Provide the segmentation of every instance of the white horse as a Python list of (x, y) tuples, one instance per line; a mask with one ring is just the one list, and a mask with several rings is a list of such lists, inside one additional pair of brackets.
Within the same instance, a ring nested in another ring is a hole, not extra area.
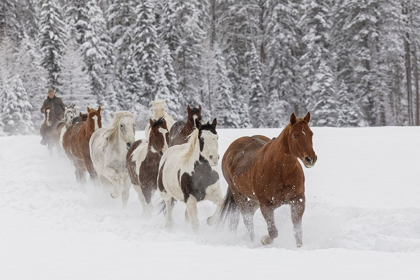
[[(163, 117), (166, 121), (167, 127), (169, 132), (175, 122), (173, 118), (166, 112), (164, 107), (166, 102), (165, 100), (158, 100), (156, 101), (152, 101), (153, 110), (153, 114), (152, 118), (153, 120), (157, 120)], [(147, 123), (145, 129), (145, 139), (149, 139), (150, 129), (150, 125), (151, 124)]]
[(173, 205), (172, 200), (176, 200), (185, 202), (187, 207), (186, 218), (190, 220), (193, 230), (198, 232), (199, 222), (197, 216), (197, 202), (204, 200), (210, 200), (218, 206), (214, 215), (208, 218), (207, 223), (213, 225), (220, 210), (222, 198), (222, 194), (219, 182), (219, 177), (218, 172), (214, 169), (217, 167), (219, 158), (218, 151), (218, 136), (216, 130), (217, 119), (214, 119), (213, 123), (202, 124), (196, 119), (196, 127), (191, 134), (187, 143), (170, 147), (163, 155), (159, 165), (158, 184), (158, 188), (165, 203), (166, 213), (166, 228), (172, 228), (172, 211)]
[(130, 182), (129, 176), (125, 164), (127, 151), (135, 140), (135, 116), (130, 112), (124, 111), (116, 112), (110, 128), (102, 128), (94, 132), (89, 140), (90, 154), (94, 167), (99, 177), (101, 184), (108, 187), (112, 198), (118, 198), (122, 194), (123, 207), (126, 206), (129, 194)]
[(59, 122), (64, 123), (60, 131), (59, 143), (58, 147), (59, 146), (60, 151), (64, 152), (63, 143), (62, 145), (63, 136), (67, 129), (69, 127), (73, 124), (73, 120), (75, 119), (77, 115), (75, 105), (73, 104), (68, 107), (66, 105), (65, 110), (63, 120)]

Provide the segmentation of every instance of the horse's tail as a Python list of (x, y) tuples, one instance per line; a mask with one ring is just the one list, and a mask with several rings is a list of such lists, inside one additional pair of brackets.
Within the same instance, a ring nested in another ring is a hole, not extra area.
[[(183, 163), (186, 164), (189, 160), (198, 158), (199, 154), (199, 149), (197, 149), (197, 144), (199, 133), (199, 129), (195, 128), (191, 134), (189, 135), (187, 145), (185, 151), (181, 154), (181, 158)], [(195, 155), (193, 154), (198, 153)]]
[(226, 195), (224, 199), (223, 200), (222, 205), (220, 210), (216, 228), (217, 230), (222, 229), (227, 219), (231, 219), (230, 218), (237, 210), (237, 205), (234, 199), (234, 198), (231, 187), (228, 186)]
[[(159, 203), (155, 206), (153, 211), (157, 214), (161, 214), (162, 213), (166, 214), (166, 204), (164, 200), (162, 198)], [(175, 204), (175, 202), (176, 202), (174, 198), (172, 198), (171, 202), (172, 208)]]

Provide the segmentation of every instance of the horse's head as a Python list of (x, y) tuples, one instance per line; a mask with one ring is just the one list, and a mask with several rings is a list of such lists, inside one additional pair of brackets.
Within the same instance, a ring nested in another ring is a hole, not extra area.
[[(218, 137), (216, 129), (217, 121), (216, 117), (211, 124), (208, 121), (206, 124), (202, 124), (199, 120), (195, 120), (196, 126), (199, 130), (200, 154), (202, 156), (213, 166), (217, 166), (219, 158), (218, 149)], [(200, 109), (201, 112), (201, 106)]]
[(63, 120), (67, 126), (71, 125), (73, 121), (73, 120), (77, 115), (76, 111), (75, 106), (73, 103), (71, 106), (67, 107), (67, 106), (65, 107), (64, 118)]
[(199, 120), (201, 123), (202, 118), (201, 113), (202, 109), (200, 104), (199, 108), (190, 108), (189, 104), (187, 108), (188, 116), (187, 120), (193, 123), (196, 121), (194, 120)]
[(313, 133), (309, 127), (310, 113), (308, 112), (304, 118), (296, 118), (294, 113), (291, 114), (290, 121), (290, 131), (288, 136), (289, 148), (292, 155), (298, 157), (304, 164), (308, 168), (313, 167), (317, 160), (317, 157), (313, 149), (313, 145), (312, 141)]
[(157, 101), (152, 101), (152, 105), (154, 113), (155, 112), (164, 111), (164, 107), (166, 102), (164, 101), (166, 100), (155, 100)]
[(121, 141), (126, 144), (127, 151), (135, 141), (135, 118), (133, 114), (129, 112), (123, 112), (119, 112), (115, 114), (114, 120), (116, 119), (119, 121), (113, 125), (118, 125), (119, 135), (120, 141)]
[(50, 125), (51, 127), (54, 121), (54, 112), (52, 107), (47, 107), (44, 112), (45, 120), (45, 124), (50, 127)]
[(87, 107), (87, 120), (86, 120), (89, 124), (90, 127), (92, 131), (96, 131), (97, 129), (102, 128), (101, 117), (101, 106), (99, 106), (97, 110)]
[(164, 153), (168, 148), (169, 138), (169, 132), (167, 126), (166, 120), (164, 118), (160, 118), (154, 122), (151, 118), (150, 121), (150, 127), (151, 129), (149, 137), (149, 143), (155, 151)]

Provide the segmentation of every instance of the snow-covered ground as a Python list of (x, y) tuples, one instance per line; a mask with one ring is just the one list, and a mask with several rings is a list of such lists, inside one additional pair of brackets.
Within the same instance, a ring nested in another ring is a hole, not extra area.
[[(215, 206), (208, 202), (199, 203), (200, 233), (196, 235), (184, 221), (184, 205), (177, 202), (174, 212), (174, 228), (169, 233), (164, 227), (164, 215), (145, 219), (135, 193), (131, 189), (128, 207), (122, 210), (121, 199), (113, 200), (107, 192), (88, 185), (82, 187), (76, 184), (73, 167), (66, 157), (49, 156), (47, 149), (39, 144), (40, 136), (0, 137), (0, 279), (185, 279), (420, 279), (420, 128), (385, 127), (381, 128), (314, 128), (314, 147), (319, 160), (313, 169), (305, 169), (307, 206), (303, 221), (304, 246), (298, 250), (295, 246), (289, 208), (284, 206), (275, 211), (279, 235), (272, 246), (264, 247), (259, 240), (266, 232), (266, 225), (259, 210), (255, 216), (256, 240), (251, 242), (241, 221), (237, 235), (224, 231), (216, 233), (205, 223), (205, 219), (214, 212)], [(280, 129), (243, 130), (219, 130), (221, 156), (233, 140), (244, 135), (262, 134), (271, 137), (279, 135)], [(226, 192), (226, 183), (222, 180), (222, 189)], [(144, 134), (139, 131), (138, 139)]]

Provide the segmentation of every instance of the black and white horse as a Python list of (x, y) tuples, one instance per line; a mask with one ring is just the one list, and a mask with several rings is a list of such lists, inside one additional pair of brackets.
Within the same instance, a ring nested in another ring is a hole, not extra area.
[(217, 119), (214, 119), (212, 124), (202, 124), (196, 119), (196, 127), (190, 135), (187, 143), (170, 147), (163, 155), (159, 165), (158, 184), (158, 188), (165, 203), (166, 209), (166, 228), (172, 228), (172, 216), (173, 200), (183, 201), (187, 207), (186, 216), (190, 221), (194, 231), (198, 231), (199, 225), (197, 214), (197, 202), (204, 200), (210, 200), (218, 206), (214, 215), (208, 218), (207, 222), (210, 224), (214, 223), (220, 210), (222, 199), (222, 195), (219, 180), (219, 175), (216, 169), (219, 160), (218, 149), (218, 136), (216, 130)]

